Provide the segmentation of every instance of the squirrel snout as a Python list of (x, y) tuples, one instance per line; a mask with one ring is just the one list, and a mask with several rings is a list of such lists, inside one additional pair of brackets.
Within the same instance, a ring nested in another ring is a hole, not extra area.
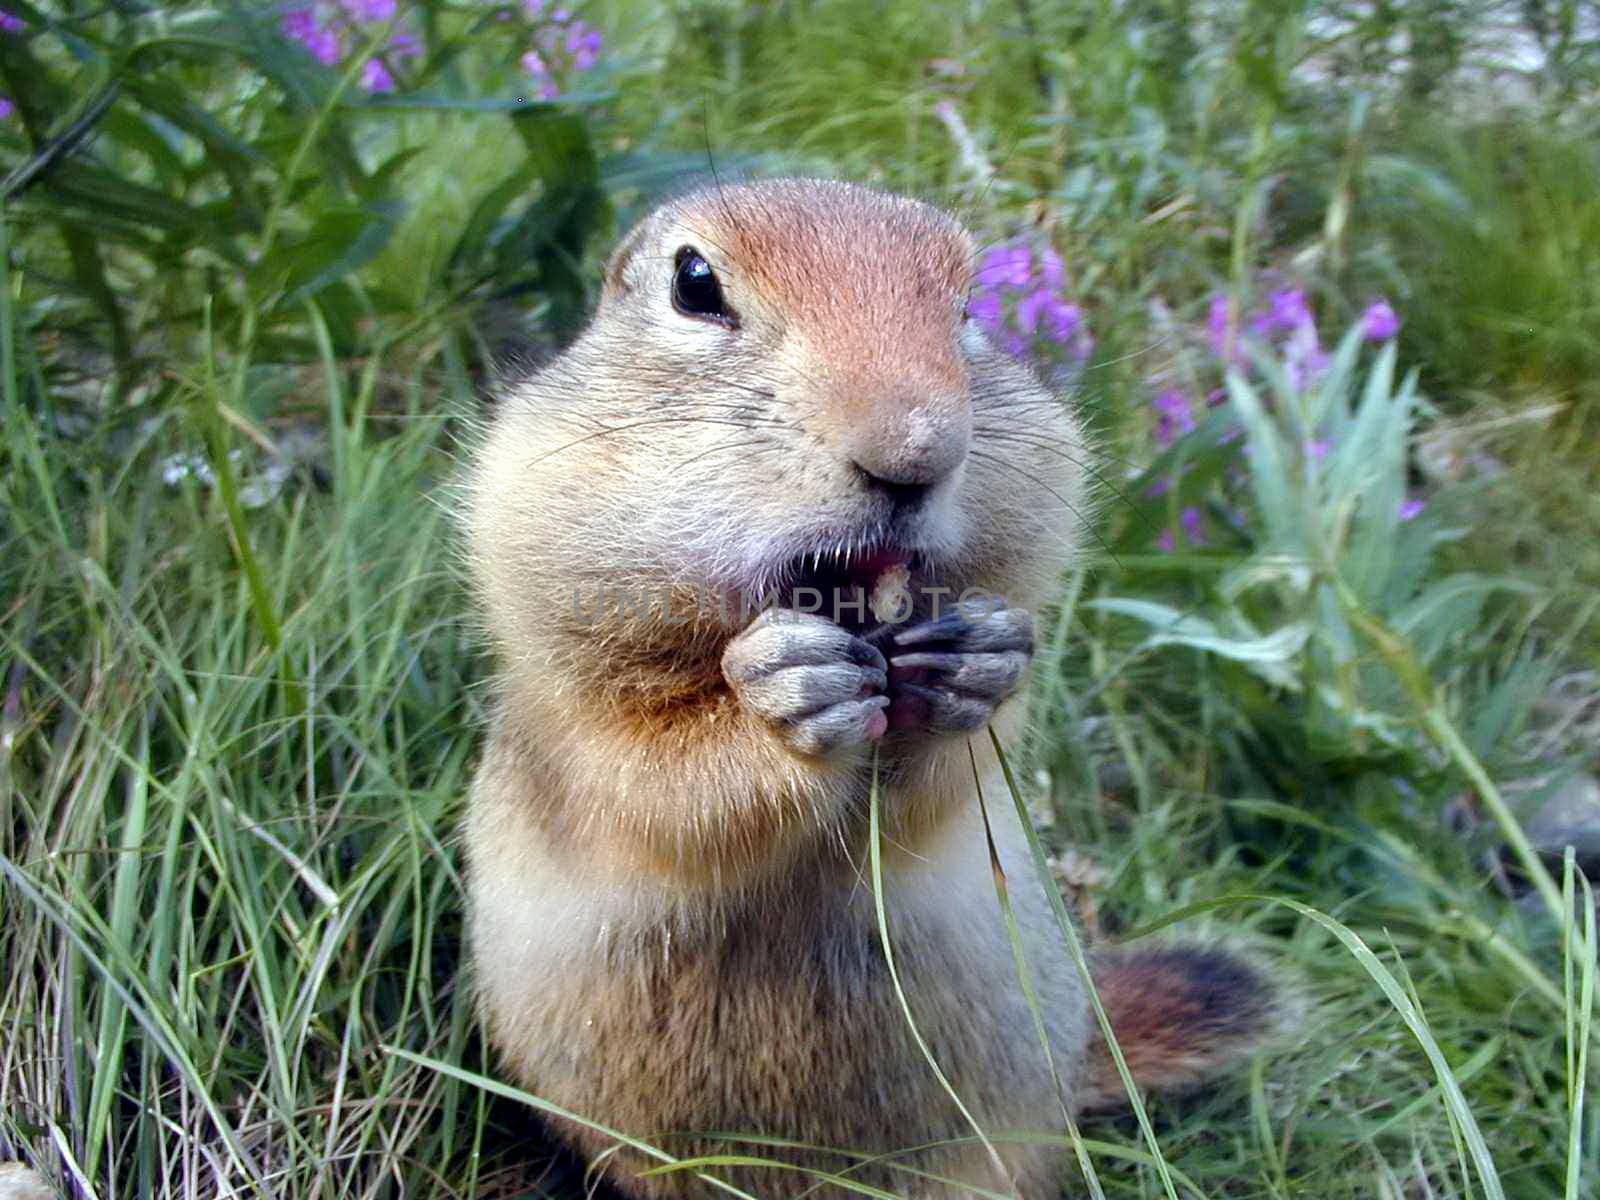
[(962, 466), (971, 439), (971, 411), (963, 396), (960, 402), (904, 406), (892, 414), (874, 413), (852, 422), (847, 434), (845, 449), (850, 461), (872, 490), (879, 491), (899, 503), (916, 501)]

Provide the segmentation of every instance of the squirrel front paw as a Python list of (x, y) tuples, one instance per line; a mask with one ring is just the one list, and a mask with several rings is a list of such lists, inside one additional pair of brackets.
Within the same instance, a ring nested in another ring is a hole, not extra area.
[(888, 648), (890, 709), (888, 715), (891, 729), (946, 733), (971, 732), (986, 725), (999, 705), (1017, 691), (1033, 653), (1032, 619), (1025, 610), (997, 607), (976, 614), (960, 610), (895, 632)]
[(723, 673), (743, 707), (766, 721), (793, 751), (810, 755), (828, 755), (875, 740), (887, 730), (887, 665), (880, 651), (833, 622), (815, 614), (770, 608), (728, 643), (722, 658)]

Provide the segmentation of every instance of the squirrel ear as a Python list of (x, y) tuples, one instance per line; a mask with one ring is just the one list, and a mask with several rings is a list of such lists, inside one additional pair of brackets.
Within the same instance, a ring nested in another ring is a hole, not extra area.
[(602, 300), (626, 294), (633, 287), (629, 269), (635, 255), (645, 238), (645, 222), (641, 222), (629, 231), (613, 251), (606, 265), (603, 275)]

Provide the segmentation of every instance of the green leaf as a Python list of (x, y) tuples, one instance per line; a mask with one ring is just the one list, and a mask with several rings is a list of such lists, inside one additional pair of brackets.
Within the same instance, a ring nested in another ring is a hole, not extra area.
[(444, 111), (494, 114), (536, 111), (562, 113), (574, 106), (598, 104), (615, 98), (615, 93), (608, 91), (564, 93), (556, 100), (543, 100), (532, 96), (467, 98), (433, 94), (411, 93), (384, 96), (352, 97), (341, 104), (341, 108), (353, 112), (435, 112)]
[(1226, 380), (1228, 393), (1245, 429), (1252, 460), (1249, 475), (1258, 510), (1268, 535), (1266, 549), (1304, 559), (1310, 557), (1303, 526), (1300, 519), (1301, 503), (1289, 481), (1289, 459), (1282, 434), (1264, 408), (1255, 390), (1240, 372), (1229, 370)]
[(248, 219), (229, 206), (202, 208), (187, 204), (162, 191), (131, 182), (98, 167), (75, 162), (57, 164), (34, 190), (51, 201), (56, 214), (74, 213), (84, 215), (91, 223), (109, 218), (140, 226), (182, 242), (204, 243), (230, 261), (243, 265), (244, 257), (232, 237), (251, 228)]
[(263, 157), (256, 148), (223, 125), (210, 114), (191, 103), (185, 90), (171, 80), (152, 73), (128, 72), (122, 78), (123, 91), (139, 104), (197, 140), (204, 146), (209, 161), (217, 165), (232, 178), (245, 176), (250, 170), (264, 162)]
[(522, 164), (482, 198), (467, 221), (450, 254), (449, 265), (452, 271), (470, 267), (503, 232), (498, 229), (511, 205), (520, 198), (525, 197), (537, 177), (538, 165), (526, 159)]
[(1104, 598), (1084, 602), (1086, 607), (1133, 618), (1150, 626), (1156, 631), (1141, 643), (1140, 650), (1147, 650), (1170, 646), (1181, 646), (1201, 651), (1244, 664), (1277, 686), (1294, 689), (1300, 685), (1297, 674), (1288, 668), (1304, 648), (1312, 632), (1310, 624), (1303, 622), (1287, 624), (1269, 635), (1240, 637), (1228, 634), (1206, 618), (1151, 601), (1122, 598)]
[(294, 241), (285, 241), (255, 265), (251, 273), (252, 286), (258, 296), (274, 296), (273, 308), (289, 308), (355, 271), (376, 257), (392, 238), (404, 208), (396, 201), (386, 201), (360, 207), (333, 207), (322, 213), (306, 234)]

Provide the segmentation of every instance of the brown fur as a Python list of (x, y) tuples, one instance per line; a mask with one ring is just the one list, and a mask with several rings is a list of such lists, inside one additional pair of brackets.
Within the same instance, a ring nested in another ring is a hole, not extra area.
[[(466, 833), (477, 980), (490, 1033), (513, 1075), (542, 1098), (676, 1153), (745, 1152), (841, 1170), (851, 1158), (719, 1142), (709, 1132), (746, 1132), (877, 1154), (972, 1135), (914, 1044), (886, 972), (865, 866), (873, 747), (801, 754), (742, 704), (722, 673), (722, 656), (784, 561), (848, 553), (886, 528), (882, 499), (863, 489), (860, 472), (941, 481), (924, 508), (897, 528), (922, 554), (916, 586), (979, 587), (1021, 610), (1040, 605), (1076, 541), (1084, 505), (1084, 443), (1067, 408), (962, 321), (972, 242), (954, 221), (930, 207), (845, 184), (786, 181), (707, 190), (664, 206), (627, 237), (609, 264), (597, 319), (567, 353), (507, 394), (475, 452), (466, 513), (473, 573), (502, 666), (495, 721), (474, 786)], [(875, 745), (886, 839), (885, 898), (895, 951), (917, 1026), (983, 1128), (1057, 1130), (1060, 1111), (997, 909), (965, 738), (897, 730)], [(1090, 1044), (1085, 997), (1038, 885), (1013, 885), (1057, 1065), (1078, 1104), (1103, 1087), (1080, 1070)], [(1007, 1142), (1003, 1174), (973, 1145), (924, 1150), (900, 1160), (925, 1172), (1038, 1198), (1054, 1193), (1055, 1150)], [(701, 1196), (705, 1187), (686, 1175), (638, 1179), (644, 1159), (579, 1124), (561, 1130), (631, 1196)], [(675, 252), (692, 245), (713, 265), (738, 328), (686, 317), (669, 304)], [(758, 1196), (795, 1196), (815, 1182), (802, 1172), (740, 1167), (719, 1174)], [(852, 1171), (861, 1182), (927, 1197), (957, 1192), (875, 1163)], [(1026, 877), (1022, 830), (996, 802), (996, 841), (1015, 881)], [(660, 608), (627, 613), (574, 601), (609, 587), (660, 597)], [(1142, 1014), (1127, 1027), (1169, 1049), (1178, 1044)], [(992, 754), (982, 753), (985, 792), (996, 801), (1005, 794)], [(994, 716), (1003, 740), (1014, 738), (1017, 715), (1008, 705)]]
[[(1093, 962), (1093, 982), (1131, 1076), (1141, 1089), (1180, 1090), (1202, 1081), (1230, 1059), (1249, 1052), (1282, 1021), (1281, 998), (1259, 969), (1233, 953), (1213, 948), (1178, 946), (1166, 948), (1103, 953)], [(1126, 1088), (1103, 1036), (1096, 1036), (1090, 1049), (1080, 1096), (1084, 1108), (1099, 1108), (1125, 1103)]]

